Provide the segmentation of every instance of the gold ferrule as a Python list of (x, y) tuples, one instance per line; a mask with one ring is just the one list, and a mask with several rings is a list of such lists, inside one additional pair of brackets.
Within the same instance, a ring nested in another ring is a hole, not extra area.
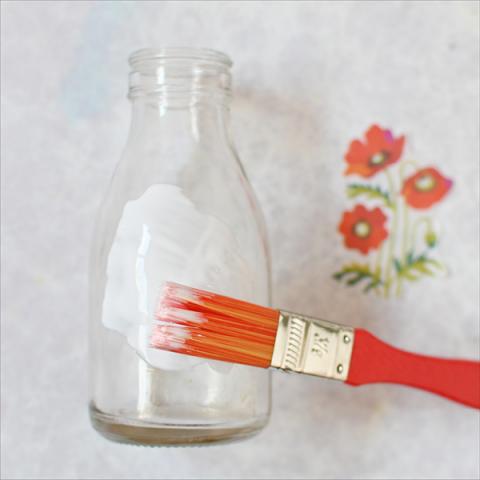
[(284, 311), (280, 311), (278, 326), (271, 366), (288, 371), (313, 375), (344, 381), (347, 380), (354, 339), (354, 329), (349, 327)]

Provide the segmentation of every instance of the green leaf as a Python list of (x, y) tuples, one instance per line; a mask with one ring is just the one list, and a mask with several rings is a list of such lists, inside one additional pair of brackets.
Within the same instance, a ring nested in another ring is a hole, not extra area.
[(381, 272), (375, 272), (371, 270), (368, 264), (351, 263), (347, 265), (343, 266), (341, 270), (333, 274), (333, 278), (339, 281), (345, 280), (345, 284), (349, 286), (353, 286), (358, 284), (365, 280), (368, 282), (363, 290), (367, 292), (383, 284), (379, 274)]
[(397, 259), (393, 260), (398, 277), (403, 278), (409, 281), (417, 281), (423, 276), (435, 276), (435, 271), (434, 267), (437, 269), (443, 269), (442, 265), (437, 261), (427, 257), (426, 252), (415, 257), (414, 253), (411, 252), (407, 255), (404, 263)]
[(416, 262), (416, 263), (412, 265), (412, 268), (424, 274), (432, 276), (434, 274), (427, 268), (426, 264), (427, 263), (423, 261), (421, 262)]
[(414, 254), (413, 251), (410, 251), (407, 256), (406, 261), (407, 264), (411, 264), (412, 263), (414, 258)]
[(401, 273), (402, 269), (402, 266), (399, 260), (397, 259), (395, 259), (393, 260), (395, 269), (396, 269), (397, 273)]
[(420, 277), (419, 276), (415, 276), (413, 273), (406, 271), (407, 272), (403, 272), (401, 276), (406, 279), (410, 281), (415, 281), (419, 280)]
[(347, 285), (351, 286), (355, 285), (365, 278), (365, 277), (366, 276), (361, 273), (357, 274), (359, 275), (353, 277), (346, 282), (347, 284)]
[(347, 194), (349, 198), (355, 198), (361, 196), (365, 197), (369, 199), (376, 199), (380, 200), (389, 208), (394, 208), (394, 205), (390, 198), (389, 193), (382, 190), (378, 186), (376, 187), (371, 186), (362, 184), (352, 184), (347, 186)]
[(364, 289), (364, 292), (369, 292), (370, 290), (375, 288), (381, 285), (382, 282), (379, 279), (371, 281)]

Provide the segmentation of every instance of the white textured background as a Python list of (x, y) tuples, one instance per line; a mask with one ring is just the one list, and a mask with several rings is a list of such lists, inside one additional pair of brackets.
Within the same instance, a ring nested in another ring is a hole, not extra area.
[[(479, 358), (479, 183), (479, 2), (293, 2), (6, 2), (2, 6), (2, 478), (248, 478), (479, 478), (480, 414), (430, 395), (398, 387), (378, 386), (356, 389), (323, 380), (274, 374), (274, 414), (265, 432), (243, 443), (208, 448), (154, 449), (116, 445), (101, 438), (89, 425), (86, 399), (87, 259), (94, 213), (126, 139), (130, 111), (126, 99), (128, 54), (139, 47), (173, 45), (207, 46), (227, 52), (234, 60), (235, 100), (232, 107), (236, 144), (265, 213), (272, 244), (275, 304), (366, 327), (400, 346), (426, 353)], [(406, 155), (437, 166), (455, 181), (454, 190), (434, 212), (443, 228), (439, 253), (451, 269), (451, 275), (412, 286), (403, 300), (387, 301), (336, 285), (330, 274), (348, 257), (335, 230), (345, 205), (342, 157), (350, 139), (359, 136), (374, 121), (408, 135)]]

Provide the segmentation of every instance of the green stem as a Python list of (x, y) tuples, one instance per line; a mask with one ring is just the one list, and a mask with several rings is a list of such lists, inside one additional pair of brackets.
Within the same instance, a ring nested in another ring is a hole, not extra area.
[(432, 221), (430, 217), (422, 217), (418, 219), (413, 223), (411, 238), (410, 239), (410, 250), (414, 250), (415, 247), (418, 228), (424, 223), (428, 230), (433, 230)]
[[(403, 222), (402, 229), (403, 229), (402, 233), (401, 256), (401, 260), (404, 264), (406, 262), (407, 254), (408, 241), (409, 221), (409, 208), (406, 202), (402, 202), (403, 206)], [(401, 276), (398, 280), (397, 288), (396, 292), (397, 296), (400, 296), (402, 292), (402, 286), (403, 280)]]
[[(374, 266), (374, 274), (379, 278), (382, 280), (382, 272), (383, 256), (385, 248), (384, 247), (385, 243), (382, 243), (379, 250), (378, 250)], [(380, 293), (378, 287), (375, 287), (374, 291), (378, 294)]]
[(406, 259), (407, 253), (408, 242), (409, 224), (409, 208), (405, 201), (404, 203), (403, 201), (403, 227), (402, 250), (402, 259)]
[(374, 272), (376, 274), (381, 278), (382, 265), (383, 261), (384, 246), (384, 242), (378, 251), (375, 263)]
[(392, 267), (394, 254), (395, 242), (398, 220), (398, 210), (397, 193), (395, 189), (395, 185), (391, 174), (387, 169), (385, 172), (387, 179), (390, 193), (392, 200), (393, 207), (392, 208), (392, 225), (389, 237), (388, 244), (388, 249), (386, 269), (386, 278), (384, 294), (387, 299), (389, 296), (392, 279)]
[[(402, 201), (403, 209), (402, 232), (401, 255), (401, 260), (404, 264), (406, 261), (408, 246), (409, 220), (409, 208), (406, 202)], [(416, 170), (419, 168), (418, 163), (412, 160), (403, 160), (399, 165), (399, 184), (401, 189), (403, 185), (405, 177), (405, 171), (406, 167), (411, 166)], [(402, 292), (403, 279), (400, 277), (398, 280), (396, 291), (396, 295), (400, 296)]]

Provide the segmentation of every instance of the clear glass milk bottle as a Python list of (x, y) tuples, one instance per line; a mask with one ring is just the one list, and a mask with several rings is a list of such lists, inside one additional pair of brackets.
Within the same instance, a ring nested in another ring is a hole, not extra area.
[(95, 428), (105, 436), (116, 441), (154, 445), (201, 443), (227, 440), (253, 434), (266, 424), (270, 410), (270, 376), (267, 370), (201, 359), (152, 349), (149, 340), (154, 310), (163, 282), (168, 280), (266, 305), (269, 301), (269, 271), (268, 248), (261, 215), (232, 143), (229, 130), (229, 103), (231, 95), (231, 61), (224, 54), (211, 50), (166, 48), (140, 50), (130, 57), (131, 68), (129, 97), (133, 108), (131, 129), (124, 153), (118, 165), (99, 213), (92, 248), (90, 278), (91, 419)]

